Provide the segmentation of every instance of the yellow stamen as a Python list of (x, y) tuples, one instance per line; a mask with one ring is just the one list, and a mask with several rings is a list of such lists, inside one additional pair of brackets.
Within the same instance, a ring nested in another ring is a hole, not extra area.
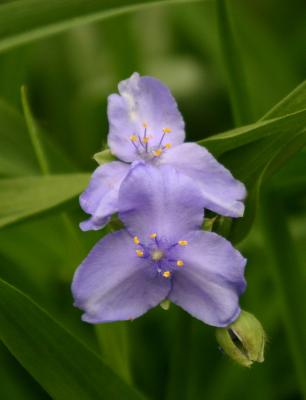
[(158, 149), (154, 151), (153, 150), (153, 155), (156, 156), (160, 156), (162, 152), (162, 149)]
[(162, 273), (163, 277), (168, 278), (170, 278), (171, 274), (171, 272), (169, 271), (165, 271), (164, 273), (163, 271), (163, 275)]
[(150, 233), (150, 238), (154, 239), (155, 238), (157, 237), (157, 233), (152, 233), (151, 235)]
[(148, 128), (148, 126), (147, 122), (143, 122), (143, 126), (144, 128)]
[(138, 257), (143, 257), (144, 254), (142, 250), (136, 250), (136, 253)]
[(140, 244), (140, 240), (139, 240), (138, 236), (134, 236), (133, 240), (136, 245)]
[(150, 137), (146, 136), (148, 137), (145, 137), (141, 140), (143, 140), (143, 143), (148, 143), (150, 139)]
[(184, 246), (188, 245), (188, 241), (186, 240), (182, 240), (178, 241), (178, 243), (180, 246)]
[(138, 138), (137, 139), (137, 135), (134, 134), (130, 136), (130, 140), (133, 142), (136, 142)]
[(165, 133), (169, 133), (173, 131), (169, 128), (163, 128), (163, 132)]
[(177, 262), (176, 263), (178, 267), (183, 267), (184, 266), (184, 262), (181, 260), (177, 260)]
[(168, 149), (172, 147), (172, 144), (170, 143), (166, 143), (165, 145), (165, 149), (166, 148)]

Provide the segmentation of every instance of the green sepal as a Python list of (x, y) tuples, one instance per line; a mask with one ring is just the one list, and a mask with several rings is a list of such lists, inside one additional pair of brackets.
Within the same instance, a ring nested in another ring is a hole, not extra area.
[(116, 160), (116, 158), (114, 157), (109, 149), (106, 149), (94, 154), (93, 159), (100, 165)]
[(228, 356), (239, 364), (245, 367), (250, 367), (255, 362), (263, 363), (264, 359), (264, 351), (266, 340), (266, 335), (262, 326), (255, 316), (245, 311), (242, 311), (238, 319), (226, 328), (218, 328), (216, 331), (216, 337), (219, 344), (223, 350)]

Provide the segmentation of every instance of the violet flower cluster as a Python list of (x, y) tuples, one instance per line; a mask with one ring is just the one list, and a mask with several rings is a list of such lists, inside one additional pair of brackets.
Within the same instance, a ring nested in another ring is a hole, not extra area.
[(111, 152), (120, 159), (98, 167), (94, 173), (88, 187), (80, 197), (80, 205), (91, 217), (80, 225), (83, 230), (98, 230), (107, 224), (112, 214), (117, 213), (126, 228), (107, 235), (97, 243), (76, 271), (72, 285), (72, 290), (76, 306), (84, 311), (82, 318), (85, 322), (96, 323), (135, 319), (166, 299), (178, 305), (195, 317), (210, 325), (221, 327), (227, 326), (237, 318), (240, 312), (239, 295), (245, 290), (244, 269), (246, 260), (227, 240), (214, 233), (201, 230), (205, 208), (225, 216), (240, 217), (244, 211), (243, 200), (246, 194), (244, 186), (204, 148), (194, 143), (184, 143), (185, 133), (184, 122), (175, 100), (166, 86), (156, 79), (134, 73), (130, 78), (119, 83), (119, 94), (110, 95), (108, 101), (109, 136), (108, 141)]

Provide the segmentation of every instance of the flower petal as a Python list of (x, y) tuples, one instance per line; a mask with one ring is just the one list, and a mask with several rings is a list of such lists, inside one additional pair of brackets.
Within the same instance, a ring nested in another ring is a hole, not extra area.
[(122, 160), (128, 162), (138, 159), (138, 155), (133, 144), (130, 140), (131, 135), (138, 135), (142, 138), (144, 131), (144, 124), (147, 124), (147, 135), (151, 137), (150, 141), (150, 145), (154, 146), (158, 145), (163, 134), (163, 128), (171, 129), (171, 133), (168, 134), (167, 142), (176, 145), (182, 143), (185, 137), (184, 122), (174, 98), (167, 87), (158, 80), (152, 77), (146, 76), (141, 77), (138, 73), (134, 73), (129, 79), (120, 82), (118, 86), (120, 95), (116, 94), (110, 95), (108, 101), (108, 117), (110, 126), (109, 130), (108, 143), (112, 153)]
[(118, 193), (122, 181), (128, 172), (130, 166), (119, 161), (115, 161), (103, 165), (97, 168), (94, 172), (88, 187), (80, 196), (80, 205), (85, 212), (92, 215), (91, 218), (85, 221), (80, 224), (81, 229), (85, 231), (90, 230), (97, 230), (102, 228), (107, 222), (112, 214), (118, 212)]
[(148, 261), (136, 256), (132, 238), (124, 229), (115, 233), (106, 236), (96, 244), (87, 257), (76, 271), (72, 285), (72, 291), (75, 301), (75, 306), (85, 311), (82, 317), (85, 322), (95, 323), (135, 319), (165, 299), (170, 289), (169, 282), (164, 279), (154, 278), (148, 273)]
[(169, 299), (197, 318), (210, 325), (221, 327), (227, 326), (237, 318), (240, 312), (239, 303), (239, 295), (244, 291), (246, 284), (243, 276), (246, 259), (236, 250), (232, 246), (229, 242), (217, 234), (209, 232), (199, 231), (189, 236), (189, 244), (183, 248), (178, 249), (178, 257), (184, 261), (184, 267), (173, 276), (173, 280), (172, 291), (170, 292)]
[(139, 163), (130, 172), (122, 184), (119, 193), (119, 216), (128, 229), (133, 235), (137, 235), (142, 240), (148, 239), (150, 234), (155, 233), (160, 237), (164, 237), (168, 241), (173, 242), (184, 239), (184, 235), (193, 230), (199, 229), (203, 221), (203, 211), (201, 195), (196, 186), (191, 179), (184, 175), (179, 173), (171, 166), (163, 166), (157, 167), (147, 164)]
[(163, 164), (169, 164), (174, 166), (179, 171), (191, 177), (198, 185), (203, 195), (204, 207), (224, 216), (237, 217), (241, 217), (244, 212), (244, 204), (242, 202), (246, 195), (246, 191), (244, 185), (233, 177), (231, 173), (210, 154), (205, 148), (194, 143), (185, 143), (165, 152), (159, 161)]

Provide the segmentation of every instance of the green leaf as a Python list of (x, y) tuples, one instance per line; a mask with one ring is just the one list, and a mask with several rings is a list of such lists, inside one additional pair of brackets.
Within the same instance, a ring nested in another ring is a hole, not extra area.
[(250, 109), (248, 101), (248, 96), (246, 88), (246, 80), (242, 61), (236, 45), (228, 10), (228, 6), (226, 0), (217, 0), (216, 5), (219, 35), (219, 39), (221, 46), (222, 63), (225, 67), (225, 71), (227, 79), (228, 91), (232, 108), (233, 116), (237, 126), (250, 121)]
[(299, 258), (297, 250), (290, 230), (284, 202), (272, 191), (267, 190), (264, 194), (261, 221), (264, 236), (266, 244), (269, 248), (272, 256), (267, 266), (267, 273), (270, 272), (278, 302), (278, 308), (277, 312), (280, 313), (286, 333), (286, 338), (288, 342), (295, 368), (297, 380), (301, 391), (302, 398), (306, 398), (306, 345), (305, 340), (306, 328), (304, 316), (304, 307), (306, 299), (305, 290), (305, 278), (304, 269)]
[(246, 200), (246, 209), (244, 217), (233, 221), (230, 236), (234, 242), (239, 242), (247, 235), (255, 218), (261, 186), (267, 178), (277, 171), (287, 160), (303, 148), (306, 143), (306, 134), (304, 130), (306, 126), (306, 82), (304, 82), (274, 107), (258, 122), (207, 138), (198, 143), (205, 146), (216, 155), (220, 157), (220, 161), (226, 165), (237, 179), (241, 180), (246, 184), (248, 191), (248, 196)]
[(190, 0), (152, 0), (148, 2), (141, 0), (85, 0), (54, 0), (50, 1), (32, 0), (19, 0), (7, 3), (0, 6), (0, 52), (22, 44), (68, 30), (68, 29), (130, 12), (148, 8), (153, 6), (186, 3), (190, 3)]
[(297, 112), (297, 111), (305, 109), (306, 105), (306, 81), (304, 81), (299, 85), (297, 87), (265, 114), (262, 120), (267, 120), (267, 119), (280, 117), (285, 115)]
[(220, 156), (222, 154), (249, 144), (251, 145), (259, 139), (272, 140), (275, 135), (280, 135), (284, 133), (290, 134), (290, 132), (303, 129), (306, 124), (306, 105), (304, 109), (290, 114), (267, 120), (261, 120), (255, 123), (237, 128), (232, 130), (209, 137), (198, 142), (199, 144), (204, 146), (212, 152), (216, 156)]
[(98, 341), (102, 352), (103, 358), (107, 363), (122, 379), (128, 383), (131, 383), (131, 377), (129, 361), (129, 351), (128, 328), (126, 321), (113, 322), (115, 323), (100, 324), (95, 326)]
[(96, 162), (100, 165), (110, 162), (114, 160), (116, 160), (116, 158), (114, 157), (109, 149), (105, 149), (100, 152), (96, 153), (93, 157)]
[[(283, 164), (303, 148), (306, 144), (306, 133), (305, 128), (306, 124), (302, 117), (300, 123), (289, 124), (287, 129), (279, 129), (276, 135), (263, 139), (253, 144), (240, 149), (240, 165), (232, 168), (235, 175), (246, 182), (249, 192), (246, 202), (246, 210), (244, 218), (234, 221), (231, 232), (231, 237), (234, 242), (239, 242), (247, 235), (254, 221), (259, 202), (261, 188), (266, 179), (278, 171)], [(306, 103), (306, 82), (303, 82), (292, 92), (282, 100), (265, 115), (262, 120), (272, 117), (276, 117), (284, 115), (291, 116), (290, 112), (303, 109)], [(231, 155), (232, 160), (228, 160), (230, 166), (238, 155), (238, 150)], [(304, 111), (301, 111), (296, 114), (302, 115)]]
[(61, 175), (33, 176), (20, 178), (6, 179), (0, 180), (0, 227), (10, 224), (50, 209), (59, 205), (77, 196), (87, 185), (89, 178), (89, 174), (63, 174)]
[(103, 361), (67, 331), (27, 296), (12, 286), (0, 279), (0, 338), (12, 354), (55, 400), (80, 399), (139, 399), (143, 397), (127, 385), (106, 366)]
[(280, 170), (277, 174), (273, 179), (273, 186), (275, 191), (277, 190), (278, 194), (280, 194), (285, 197), (291, 197), (300, 198), (306, 191), (306, 178), (305, 174), (306, 166), (306, 151), (304, 150), (297, 155), (295, 157), (284, 169)]
[(20, 114), (7, 104), (4, 100), (0, 99), (0, 175), (15, 175), (34, 174), (38, 171), (33, 151), (26, 131), (24, 122)]
[[(34, 175), (39, 173), (39, 167), (32, 146), (24, 119), (21, 114), (12, 107), (4, 100), (0, 98), (0, 175), (5, 176), (15, 176)], [(64, 153), (45, 135), (41, 137), (48, 160), (54, 172), (66, 171), (69, 172), (75, 169)]]
[(9, 352), (0, 340), (0, 362), (2, 366), (0, 376), (0, 398), (3, 399), (26, 400), (48, 400), (48, 395), (21, 366)]
[(303, 129), (306, 125), (305, 121), (306, 103), (306, 81), (304, 81), (287, 96), (278, 103), (262, 118), (258, 122), (227, 131), (223, 133), (217, 134), (199, 141), (199, 144), (208, 148), (214, 155), (219, 156), (228, 151), (264, 138), (270, 140), (273, 135), (279, 135), (286, 131), (289, 135), (293, 130)]
[(33, 148), (40, 168), (42, 175), (46, 175), (50, 174), (50, 171), (47, 158), (46, 158), (44, 149), (41, 141), (39, 127), (36, 122), (32, 114), (27, 94), (26, 86), (21, 86), (21, 100), (23, 108), (25, 120), (28, 130)]
[[(274, 173), (291, 157), (303, 148), (306, 144), (306, 131), (293, 133), (291, 137), (287, 135), (283, 136), (277, 136), (274, 140), (269, 143), (262, 141), (255, 143), (251, 154), (245, 149), (244, 155), (245, 162), (242, 160), (240, 165), (236, 170), (233, 166), (232, 170), (236, 172), (236, 176), (242, 180), (245, 181), (249, 192), (246, 201), (246, 208), (244, 217), (233, 221), (232, 228), (230, 234), (231, 239), (236, 243), (242, 240), (248, 233), (254, 221), (258, 207), (261, 188), (266, 179)], [(230, 167), (231, 163), (226, 164)], [(244, 165), (244, 170), (242, 170)]]

